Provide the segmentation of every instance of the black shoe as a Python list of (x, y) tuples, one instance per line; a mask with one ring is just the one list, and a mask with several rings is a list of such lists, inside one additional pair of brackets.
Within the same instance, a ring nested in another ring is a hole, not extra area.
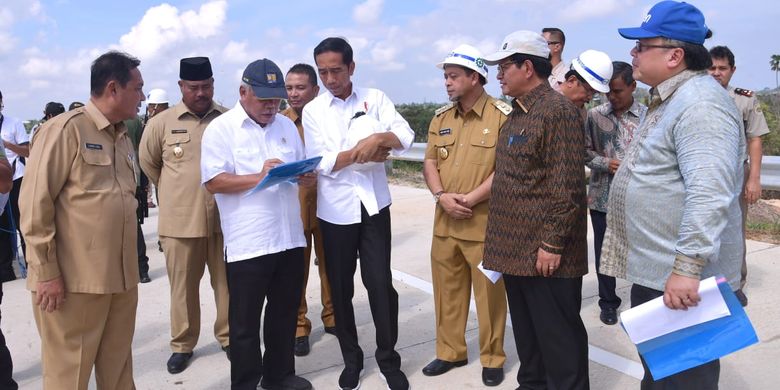
[(302, 336), (300, 337), (296, 337), (295, 341), (294, 350), (294, 356), (305, 356), (309, 354), (310, 352), (309, 336)]
[(739, 301), (742, 306), (742, 307), (746, 307), (748, 304), (748, 299), (746, 295), (744, 293), (742, 289), (740, 289), (734, 292)]
[(297, 376), (293, 375), (289, 375), (277, 382), (273, 382), (271, 383), (266, 381), (264, 376), (261, 382), (261, 388), (269, 390), (308, 390), (312, 389), (312, 385), (309, 381), (304, 378)]
[(221, 348), (224, 353), (225, 351), (226, 356), (229, 361), (231, 360), (230, 347), (229, 345), (225, 346), (222, 346)]
[(607, 325), (613, 325), (617, 323), (618, 319), (616, 309), (612, 308), (608, 308), (606, 309), (602, 309), (601, 313), (600, 314), (600, 321)]
[(362, 376), (363, 370), (362, 368), (360, 369), (349, 367), (345, 367), (340, 376), (338, 382), (340, 390), (356, 390), (360, 389), (360, 377)]
[(402, 371), (398, 370), (393, 372), (385, 373), (380, 373), (380, 377), (386, 382), (388, 390), (410, 390), (410, 385), (405, 375)]
[(169, 373), (174, 374), (180, 373), (186, 369), (189, 361), (193, 355), (192, 351), (187, 353), (173, 353), (169, 359), (167, 363), (167, 369)]
[(482, 381), (485, 386), (497, 386), (503, 382), (504, 378), (504, 372), (502, 367), (496, 368), (491, 368), (483, 367), (482, 372)]
[(336, 333), (336, 330), (335, 326), (333, 327), (324, 327), (324, 332), (328, 334), (334, 335), (335, 337)]
[(140, 274), (140, 283), (147, 283), (151, 282), (151, 280), (148, 274), (148, 273), (145, 272)]
[(160, 252), (164, 252), (163, 249), (161, 245), (161, 241), (158, 240), (157, 242), (158, 246), (158, 251)]
[(463, 360), (454, 362), (444, 361), (445, 360), (435, 359), (422, 369), (423, 374), (427, 376), (437, 376), (443, 374), (447, 372), (453, 368), (463, 366), (467, 364), (467, 360)]

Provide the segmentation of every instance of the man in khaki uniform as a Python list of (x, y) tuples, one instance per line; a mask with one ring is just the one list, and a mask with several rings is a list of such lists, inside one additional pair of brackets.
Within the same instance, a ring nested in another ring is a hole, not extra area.
[(182, 95), (182, 102), (150, 119), (145, 130), (139, 147), (141, 167), (156, 187), (159, 197), (159, 233), (166, 260), (167, 271), (171, 287), (171, 344), (172, 354), (167, 364), (168, 371), (173, 374), (181, 372), (186, 368), (200, 334), (200, 305), (199, 286), (206, 265), (209, 269), (210, 279), (216, 300), (217, 316), (214, 326), (215, 337), (229, 357), (228, 310), (228, 296), (223, 249), (223, 241), (216, 204), (213, 197), (200, 184), (201, 139), (206, 126), (227, 109), (213, 102), (214, 82), (210, 62), (205, 56), (181, 59), (179, 84)]
[[(316, 218), (317, 192), (316, 186), (312, 187), (299, 186), (299, 195), (302, 221), (307, 244), (304, 252), (305, 266), (302, 297), (298, 312), (295, 345), (295, 356), (306, 356), (310, 351), (309, 336), (311, 332), (311, 322), (306, 316), (308, 308), (306, 301), (306, 288), (308, 280), (313, 239), (321, 285), (321, 298), (322, 308), (321, 317), (325, 332), (335, 335), (335, 320), (331, 298), (330, 287), (325, 268), (324, 248), (320, 229)], [(296, 64), (286, 73), (285, 86), (288, 96), (288, 107), (280, 113), (285, 115), (295, 123), (302, 140), (304, 136), (301, 117), (304, 106), (317, 97), (319, 90), (316, 72), (313, 67), (307, 64)]]
[(138, 106), (144, 98), (142, 90), (143, 83), (138, 60), (120, 52), (109, 52), (97, 58), (91, 68), (91, 101), (85, 106), (60, 115), (50, 120), (36, 132), (27, 174), (21, 190), (21, 226), (28, 244), (29, 271), (27, 285), (32, 292), (33, 311), (41, 340), (44, 389), (86, 389), (94, 366), (98, 389), (134, 389), (131, 347), (135, 324), (139, 276), (136, 249), (136, 162), (134, 150), (122, 121), (136, 116)]
[(424, 165), (424, 173), (427, 185), (434, 195), (436, 206), (431, 254), (437, 331), (436, 358), (422, 370), (426, 376), (435, 376), (467, 363), (465, 332), (472, 286), (476, 297), (483, 384), (495, 387), (503, 381), (505, 356), (503, 345), (507, 308), (506, 297), (502, 278), (494, 284), (478, 267), (482, 260), (485, 232), (487, 224), (488, 204), (495, 163), (495, 148), (500, 129), (511, 110), (511, 106), (488, 95), (483, 86), (487, 81), (487, 69), (478, 50), (468, 45), (460, 45), (437, 67), (444, 69), (445, 84), (451, 103), (437, 110), (429, 128), (429, 136)]
[[(713, 63), (709, 70), (710, 74), (726, 89), (735, 102), (738, 109), (742, 116), (747, 142), (747, 158), (745, 162), (745, 179), (742, 196), (739, 198), (743, 216), (743, 240), (745, 236), (745, 225), (747, 218), (748, 204), (754, 204), (761, 196), (761, 186), (760, 181), (762, 153), (762, 142), (761, 137), (769, 133), (769, 129), (760, 105), (752, 91), (728, 85), (736, 69), (734, 55), (727, 46), (717, 46), (710, 49), (710, 55)], [(743, 306), (747, 306), (748, 300), (743, 290), (746, 284), (747, 269), (746, 260), (746, 252), (743, 251), (743, 257), (740, 287), (736, 294)]]

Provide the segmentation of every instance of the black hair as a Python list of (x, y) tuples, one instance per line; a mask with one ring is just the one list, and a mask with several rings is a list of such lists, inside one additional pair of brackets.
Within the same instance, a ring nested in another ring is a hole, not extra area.
[[(455, 64), (451, 64), (447, 63), (449, 64), (444, 64), (444, 69), (448, 66), (457, 66), (464, 70), (466, 74), (469, 78), (472, 74), (476, 72), (475, 70), (461, 65)], [(478, 74), (480, 82), (483, 86), (487, 84), (487, 80), (482, 74)]]
[(312, 86), (317, 86), (318, 84), (317, 72), (315, 70), (311, 65), (303, 63), (298, 63), (293, 66), (288, 70), (287, 75), (292, 74), (290, 73), (297, 74), (304, 74), (308, 76), (309, 81)]
[(712, 59), (726, 59), (732, 69), (735, 65), (735, 60), (733, 52), (726, 46), (715, 46), (708, 51)]
[(125, 87), (131, 78), (131, 71), (140, 65), (140, 60), (123, 52), (115, 51), (110, 51), (98, 57), (92, 64), (91, 69), (91, 80), (90, 91), (92, 96), (97, 97), (101, 96), (108, 83), (113, 80), (118, 82), (120, 86)]
[(336, 37), (330, 37), (325, 39), (316, 46), (314, 50), (314, 58), (316, 64), (316, 57), (325, 52), (333, 52), (341, 54), (343, 64), (348, 66), (353, 63), (353, 52), (352, 48), (344, 38)]
[(617, 78), (621, 78), (628, 87), (635, 81), (633, 75), (633, 69), (631, 65), (625, 62), (621, 61), (612, 61), (613, 69), (613, 73), (610, 81), (616, 80)]
[(565, 36), (564, 32), (560, 29), (555, 27), (547, 27), (542, 29), (542, 33), (550, 33), (554, 38), (559, 40), (562, 46), (565, 46)]
[(545, 79), (549, 77), (552, 71), (552, 65), (549, 58), (544, 58), (536, 56), (524, 54), (516, 53), (510, 56), (510, 58), (518, 67), (526, 60), (530, 61), (537, 76)]
[(687, 42), (671, 39), (664, 39), (673, 46), (683, 49), (686, 69), (696, 71), (709, 69), (712, 65), (712, 59), (709, 52), (703, 44), (698, 44)]
[(565, 74), (564, 79), (567, 79), (572, 76), (575, 76), (580, 83), (588, 83), (584, 78), (584, 77), (577, 72), (574, 68), (572, 68)]

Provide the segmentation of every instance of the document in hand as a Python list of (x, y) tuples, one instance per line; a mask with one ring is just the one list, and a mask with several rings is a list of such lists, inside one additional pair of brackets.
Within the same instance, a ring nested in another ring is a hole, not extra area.
[(254, 193), (263, 189), (271, 187), (280, 183), (290, 181), (294, 182), (298, 176), (315, 170), (323, 157), (317, 156), (308, 159), (281, 164), (271, 169), (263, 180), (246, 195)]
[(758, 342), (755, 331), (738, 300), (725, 279), (712, 277), (701, 282), (699, 292), (701, 299), (698, 306), (690, 308), (686, 311), (669, 309), (664, 305), (661, 297), (621, 313), (621, 323), (647, 365), (654, 379), (658, 380), (677, 373), (709, 362)]

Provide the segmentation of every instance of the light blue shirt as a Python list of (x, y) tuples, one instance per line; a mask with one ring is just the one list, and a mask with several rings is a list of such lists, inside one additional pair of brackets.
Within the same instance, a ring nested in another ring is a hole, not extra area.
[(743, 169), (745, 138), (740, 114), (726, 90), (705, 72), (685, 71), (663, 82), (651, 91), (651, 100), (647, 114), (639, 127), (613, 180), (608, 203), (607, 228), (602, 255), (600, 273), (624, 278), (634, 283), (662, 291), (676, 261), (689, 263), (691, 259), (704, 264), (700, 272), (701, 279), (720, 274), (726, 276), (733, 289), (738, 288), (744, 242), (741, 235), (742, 223), (739, 201), (744, 175)]

